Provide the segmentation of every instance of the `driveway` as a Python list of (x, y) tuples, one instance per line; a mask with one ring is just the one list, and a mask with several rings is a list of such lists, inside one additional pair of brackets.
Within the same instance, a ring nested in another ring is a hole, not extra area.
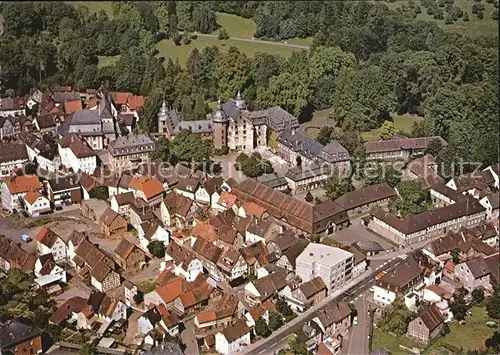
[(194, 321), (192, 318), (191, 320), (184, 322), (185, 329), (181, 332), (181, 337), (182, 341), (186, 346), (186, 348), (184, 352), (185, 354), (194, 355), (198, 355), (199, 353), (198, 345), (196, 339), (194, 331)]

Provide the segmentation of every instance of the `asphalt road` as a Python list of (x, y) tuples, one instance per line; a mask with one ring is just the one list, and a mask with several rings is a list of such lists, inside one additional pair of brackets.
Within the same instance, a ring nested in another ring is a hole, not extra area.
[[(277, 351), (286, 347), (288, 335), (298, 330), (307, 322), (313, 319), (319, 311), (324, 309), (333, 303), (344, 301), (348, 302), (359, 299), (366, 291), (376, 283), (375, 276), (382, 271), (392, 269), (401, 261), (398, 257), (388, 261), (374, 269), (367, 275), (365, 279), (341, 293), (333, 297), (329, 297), (319, 305), (312, 308), (303, 313), (296, 318), (273, 333), (269, 338), (260, 340), (256, 343), (250, 345), (243, 349), (243, 353), (255, 355), (272, 354)], [(357, 354), (363, 354), (368, 352), (368, 350), (359, 352), (356, 348)], [(354, 352), (350, 354), (356, 354)]]
[(358, 317), (358, 324), (352, 326), (351, 330), (348, 336), (348, 338), (344, 339), (342, 346), (342, 354), (347, 355), (352, 355), (369, 354), (369, 335), (370, 317), (368, 313), (369, 308), (366, 293), (353, 302), (358, 312), (357, 319)]

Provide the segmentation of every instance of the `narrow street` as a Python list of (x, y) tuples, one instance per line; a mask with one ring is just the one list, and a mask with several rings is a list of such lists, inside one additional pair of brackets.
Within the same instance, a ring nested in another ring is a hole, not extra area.
[(358, 325), (353, 325), (347, 339), (344, 339), (342, 346), (342, 354), (347, 355), (369, 354), (369, 337), (370, 318), (368, 313), (369, 309), (369, 304), (367, 300), (368, 292), (366, 292), (353, 302), (358, 312), (357, 319), (358, 317)]
[(194, 355), (198, 355), (199, 353), (198, 345), (196, 339), (194, 332), (194, 321), (192, 318), (191, 320), (184, 322), (185, 329), (180, 333), (182, 341), (186, 346), (186, 349), (184, 350), (184, 354)]

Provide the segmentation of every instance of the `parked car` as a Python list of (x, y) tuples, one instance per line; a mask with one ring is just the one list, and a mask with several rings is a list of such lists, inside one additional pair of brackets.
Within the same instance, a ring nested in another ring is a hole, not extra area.
[(29, 236), (25, 234), (22, 234), (21, 237), (21, 241), (25, 243), (28, 243), (32, 241), (32, 238)]
[(358, 323), (358, 318), (356, 315), (353, 319), (353, 324), (355, 327)]

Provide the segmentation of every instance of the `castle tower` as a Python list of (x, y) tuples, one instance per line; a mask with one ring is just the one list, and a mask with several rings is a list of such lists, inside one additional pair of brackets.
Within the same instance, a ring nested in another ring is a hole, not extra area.
[(222, 109), (221, 102), (219, 98), (217, 109), (212, 118), (213, 125), (214, 129), (213, 134), (213, 142), (215, 149), (222, 149), (228, 146), (227, 135), (228, 137), (228, 128), (229, 120), (226, 114)]
[(242, 94), (241, 93), (239, 89), (238, 92), (234, 100), (235, 102), (235, 104), (240, 110), (245, 109), (246, 109), (246, 104)]

